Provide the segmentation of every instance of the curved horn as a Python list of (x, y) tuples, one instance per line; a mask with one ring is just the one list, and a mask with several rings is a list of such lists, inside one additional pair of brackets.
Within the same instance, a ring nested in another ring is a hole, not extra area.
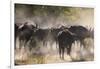
[(68, 32), (72, 35), (76, 35), (77, 34), (73, 33), (67, 29), (64, 30)]
[(20, 29), (25, 25), (23, 24), (19, 26), (18, 29)]

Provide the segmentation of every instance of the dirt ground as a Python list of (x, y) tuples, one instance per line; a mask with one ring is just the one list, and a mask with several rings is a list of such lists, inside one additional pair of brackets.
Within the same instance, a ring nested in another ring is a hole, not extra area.
[[(94, 42), (91, 40), (90, 39), (91, 43), (88, 44), (88, 41), (87, 44), (88, 46), (85, 48), (83, 48), (81, 47), (79, 42), (76, 42), (72, 44), (72, 50), (70, 56), (68, 55), (67, 54), (65, 50), (64, 56), (64, 60), (63, 60), (59, 57), (59, 53), (58, 48), (57, 49), (55, 44), (51, 47), (50, 48), (49, 43), (47, 47), (42, 47), (42, 46), (38, 49), (32, 49), (35, 50), (30, 52), (28, 49), (29, 48), (23, 48), (19, 50), (20, 49), (16, 49), (15, 52), (15, 65), (20, 65), (35, 64), (44, 64), (55, 63), (59, 63), (74, 62), (89, 61), (93, 61), (94, 59), (94, 47), (92, 43)], [(35, 54), (32, 53), (36, 52), (35, 53)], [(88, 45), (90, 44), (91, 46)]]

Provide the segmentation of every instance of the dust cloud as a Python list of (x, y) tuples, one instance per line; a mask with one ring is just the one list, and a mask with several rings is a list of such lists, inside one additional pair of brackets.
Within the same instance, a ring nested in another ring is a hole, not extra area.
[[(42, 12), (36, 11), (40, 13), (40, 15), (34, 15), (33, 12), (34, 11), (36, 10), (34, 9), (33, 11), (32, 7), (32, 5), (16, 4), (15, 7), (15, 23), (23, 23), (28, 22), (32, 24), (36, 24), (35, 23), (39, 25), (40, 28), (47, 28), (58, 27), (62, 25), (68, 26), (77, 25), (81, 25), (87, 27), (92, 27), (93, 29), (94, 23), (94, 9), (92, 8), (87, 8), (75, 7), (77, 8), (71, 7), (72, 11), (72, 14), (67, 16), (68, 15), (63, 15), (65, 14), (57, 16), (56, 16), (51, 13), (47, 15), (41, 15), (45, 12)], [(67, 7), (65, 8), (70, 8), (68, 7)], [(37, 7), (38, 9), (38, 4)], [(61, 11), (60, 13), (62, 13)]]

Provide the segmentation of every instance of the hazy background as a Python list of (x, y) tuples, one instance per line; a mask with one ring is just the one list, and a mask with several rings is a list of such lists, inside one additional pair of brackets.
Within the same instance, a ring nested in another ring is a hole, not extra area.
[(38, 27), (44, 28), (59, 27), (61, 25), (68, 25), (66, 26), (75, 25), (81, 25), (86, 26), (93, 27), (94, 23), (94, 10), (93, 8), (89, 8), (73, 7), (65, 7), (51, 6), (39, 5), (35, 5), (15, 4), (15, 22), (18, 23), (25, 23), (27, 21), (30, 23), (34, 24), (35, 23), (36, 23), (40, 26)]

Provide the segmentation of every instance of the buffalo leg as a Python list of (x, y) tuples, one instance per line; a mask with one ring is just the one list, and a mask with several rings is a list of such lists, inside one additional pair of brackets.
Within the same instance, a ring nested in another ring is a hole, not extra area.
[(64, 61), (64, 47), (62, 47), (62, 58)]
[(61, 59), (61, 47), (59, 45), (59, 53)]
[(70, 55), (71, 50), (71, 46), (70, 44), (67, 48), (67, 54)]

